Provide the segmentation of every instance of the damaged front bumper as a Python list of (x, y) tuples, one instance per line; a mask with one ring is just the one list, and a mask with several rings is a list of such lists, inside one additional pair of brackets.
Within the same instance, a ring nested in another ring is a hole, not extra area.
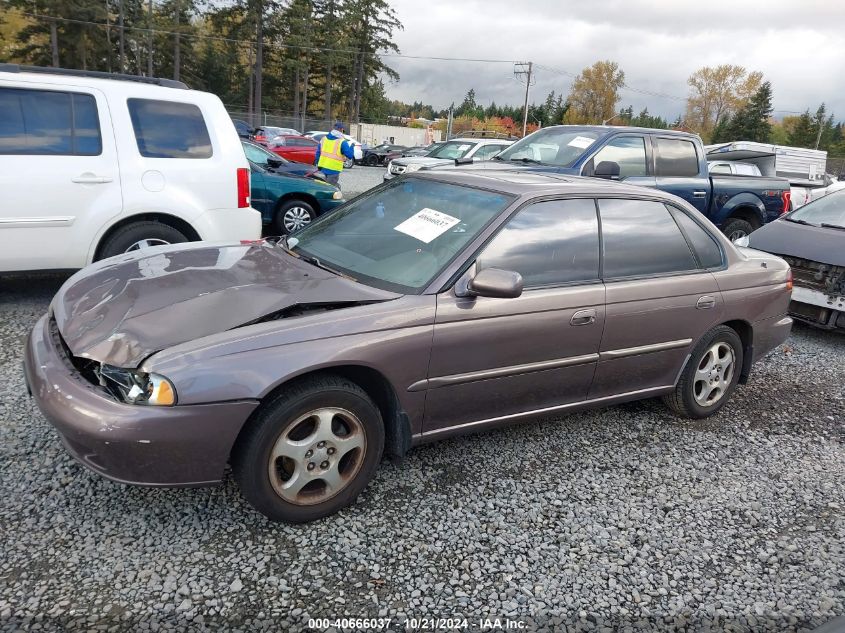
[(845, 296), (828, 295), (820, 291), (802, 287), (796, 285), (793, 289), (789, 310), (790, 314), (799, 321), (828, 330), (839, 329), (845, 330)]
[(786, 260), (792, 268), (794, 277), (794, 286), (789, 311), (792, 316), (805, 323), (828, 330), (845, 329), (845, 267), (831, 265), (787, 256)]
[(54, 322), (45, 315), (36, 324), (27, 341), (24, 362), (24, 369), (27, 386), (41, 411), (58, 432), (66, 448), (76, 460), (102, 476), (123, 483), (151, 486), (198, 486), (218, 483), (222, 478), (231, 449), (242, 426), (257, 405), (257, 401), (245, 401), (164, 407), (142, 406), (120, 402), (85, 378), (74, 365), (61, 341)]

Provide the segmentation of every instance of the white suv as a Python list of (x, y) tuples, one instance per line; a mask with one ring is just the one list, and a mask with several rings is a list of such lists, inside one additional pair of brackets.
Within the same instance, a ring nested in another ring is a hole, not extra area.
[(259, 238), (261, 229), (261, 215), (250, 207), (249, 166), (233, 124), (218, 96), (188, 89), (180, 82), (101, 73), (0, 65), (0, 271), (76, 269), (103, 258), (149, 246), (197, 240), (226, 241)]
[(383, 178), (388, 180), (403, 174), (417, 171), (424, 168), (428, 168), (453, 162), (457, 159), (471, 161), (484, 161), (489, 160), (515, 142), (510, 140), (490, 138), (468, 137), (466, 138), (456, 138), (444, 143), (431, 153), (425, 156), (398, 158), (391, 161)]

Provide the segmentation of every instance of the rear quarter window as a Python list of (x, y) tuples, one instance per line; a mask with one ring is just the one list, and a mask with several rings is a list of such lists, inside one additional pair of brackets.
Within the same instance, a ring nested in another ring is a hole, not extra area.
[(671, 213), (687, 238), (690, 245), (697, 257), (702, 268), (720, 268), (724, 263), (722, 250), (714, 237), (695, 220), (682, 211), (667, 205)]
[(213, 152), (208, 130), (201, 111), (195, 104), (132, 98), (127, 103), (135, 134), (138, 150), (142, 156), (153, 158), (176, 158), (199, 159), (211, 158)]

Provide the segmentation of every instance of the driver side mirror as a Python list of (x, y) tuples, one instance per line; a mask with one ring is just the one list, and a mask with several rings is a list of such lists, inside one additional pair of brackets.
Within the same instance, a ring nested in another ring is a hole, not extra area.
[(487, 268), (475, 275), (467, 284), (468, 295), (495, 298), (517, 298), (523, 293), (523, 279), (520, 273), (493, 268)]
[(593, 176), (595, 177), (613, 180), (620, 180), (620, 168), (618, 163), (613, 161), (601, 161), (595, 168)]

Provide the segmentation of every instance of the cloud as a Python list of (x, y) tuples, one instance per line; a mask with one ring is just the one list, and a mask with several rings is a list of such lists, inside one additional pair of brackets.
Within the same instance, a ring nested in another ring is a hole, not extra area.
[[(403, 54), (497, 60), (532, 60), (538, 65), (535, 85), (531, 89), (531, 101), (541, 102), (550, 91), (569, 93), (573, 75), (600, 58), (618, 61), (632, 90), (622, 90), (620, 106), (648, 107), (651, 112), (673, 119), (684, 110), (688, 76), (700, 66), (729, 63), (760, 71), (773, 83), (775, 115), (816, 108), (822, 101), (841, 119), (845, 119), (845, 74), (840, 72), (845, 56), (845, 3), (811, 0), (745, 0), (711, 0), (705, 3), (635, 0), (607, 0), (583, 3), (543, 0), (519, 3), (502, 0), (432, 1), (392, 0), (392, 4), (405, 28), (395, 38)], [(401, 74), (399, 82), (388, 87), (388, 96), (410, 102), (419, 100), (441, 108), (461, 101), (467, 90), (474, 87), (479, 103), (521, 103), (525, 86), (514, 79), (512, 63), (459, 62), (392, 58), (385, 60)], [(675, 99), (641, 92), (669, 94)]]

